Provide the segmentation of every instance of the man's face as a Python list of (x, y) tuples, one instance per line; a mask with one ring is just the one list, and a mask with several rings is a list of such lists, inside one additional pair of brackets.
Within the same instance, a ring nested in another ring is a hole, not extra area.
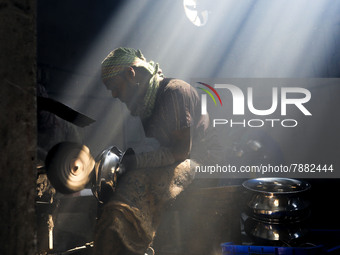
[(143, 96), (142, 96), (140, 91), (141, 91), (139, 87), (135, 81), (127, 79), (124, 75), (117, 75), (117, 76), (104, 80), (103, 82), (108, 90), (110, 90), (113, 98), (118, 98), (121, 102), (125, 103), (127, 107), (130, 111), (133, 116), (137, 116), (140, 109), (143, 104)]

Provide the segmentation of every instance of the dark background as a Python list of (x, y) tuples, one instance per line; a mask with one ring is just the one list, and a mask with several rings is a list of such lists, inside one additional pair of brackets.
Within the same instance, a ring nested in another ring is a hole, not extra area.
[[(64, 1), (50, 0), (28, 1), (7, 0), (0, 3), (1, 79), (1, 193), (1, 254), (35, 254), (35, 193), (37, 132), (35, 90), (37, 81), (45, 86), (50, 96), (96, 119), (96, 124), (88, 130), (84, 130), (84, 140), (95, 154), (113, 141), (125, 148), (131, 134), (120, 136), (115, 132), (103, 131), (115, 126), (119, 132), (133, 123), (137, 126), (137, 121), (127, 118), (120, 122), (120, 115), (128, 116), (126, 109), (118, 102), (114, 102), (102, 87), (98, 73), (101, 61), (114, 47), (125, 46), (140, 48), (148, 59), (153, 59), (159, 63), (168, 77), (177, 77), (187, 80), (193, 77), (215, 78), (238, 77), (279, 77), (283, 78), (300, 77), (334, 78), (340, 76), (339, 30), (339, 2), (330, 0), (316, 1), (288, 0), (264, 1), (223, 1), (206, 7), (211, 13), (207, 26), (195, 28), (184, 15), (182, 1), (110, 1)], [(312, 225), (316, 227), (339, 229), (338, 209), (339, 179), (312, 180), (313, 214)], [(331, 101), (329, 110), (331, 117), (325, 116), (325, 126), (318, 127), (320, 134), (326, 130), (334, 143), (338, 143), (338, 101)], [(320, 88), (328, 97), (321, 101), (324, 108), (333, 97), (328, 88)], [(107, 119), (110, 124), (102, 125)], [(139, 133), (134, 139), (138, 141)]]
[[(123, 148), (140, 141), (143, 133), (137, 120), (129, 116), (125, 106), (118, 101), (112, 100), (101, 83), (99, 74), (100, 62), (112, 49), (122, 46), (140, 48), (148, 60), (153, 59), (158, 62), (166, 75), (181, 78), (189, 81), (191, 77), (216, 78), (340, 78), (340, 19), (336, 14), (340, 12), (340, 4), (334, 1), (319, 1), (319, 7), (305, 1), (273, 1), (269, 4), (265, 1), (229, 1), (231, 8), (227, 9), (222, 3), (206, 7), (210, 10), (211, 18), (205, 27), (196, 27), (187, 20), (184, 14), (182, 1), (119, 1), (105, 0), (101, 1), (83, 0), (38, 0), (37, 5), (37, 44), (38, 82), (45, 86), (50, 96), (97, 120), (96, 124), (82, 130), (84, 142), (89, 145), (94, 154), (113, 143)], [(327, 113), (318, 115), (323, 121), (324, 125), (317, 125), (313, 122), (301, 129), (293, 137), (297, 141), (308, 141), (308, 145), (298, 144), (300, 151), (293, 150), (291, 144), (284, 149), (286, 159), (298, 157), (296, 153), (302, 153), (307, 160), (315, 158), (313, 153), (328, 153), (337, 158), (339, 154), (339, 101), (337, 97), (340, 87), (330, 88), (325, 86), (313, 90), (313, 97), (319, 98), (312, 107), (316, 108), (328, 109)], [(326, 179), (307, 179), (312, 185), (313, 216), (312, 225), (316, 228), (340, 228), (340, 223), (338, 213), (339, 179), (330, 178)], [(279, 140), (293, 139), (290, 135), (283, 136)]]

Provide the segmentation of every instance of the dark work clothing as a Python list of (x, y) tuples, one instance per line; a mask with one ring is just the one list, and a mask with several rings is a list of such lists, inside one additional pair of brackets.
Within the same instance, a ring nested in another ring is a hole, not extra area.
[(120, 179), (116, 190), (111, 199), (103, 208), (103, 213), (98, 223), (94, 242), (100, 247), (96, 254), (105, 254), (109, 251), (118, 254), (106, 236), (113, 232), (117, 242), (136, 254), (143, 254), (146, 249), (152, 242), (161, 216), (166, 204), (177, 197), (193, 180), (196, 162), (188, 159), (194, 150), (194, 159), (200, 159), (211, 158), (209, 152), (210, 148), (209, 141), (216, 145), (216, 141), (209, 131), (209, 120), (207, 115), (201, 115), (200, 106), (200, 99), (196, 90), (187, 83), (177, 79), (164, 79), (160, 84), (156, 97), (155, 105), (151, 117), (142, 121), (146, 136), (156, 138), (161, 146), (154, 151), (140, 153), (136, 155), (137, 167), (126, 172)]
[(196, 90), (189, 84), (181, 80), (175, 79), (165, 79), (161, 82), (157, 93), (155, 105), (152, 116), (146, 121), (144, 121), (143, 126), (147, 137), (155, 137), (159, 141), (161, 145), (166, 147), (172, 145), (172, 132), (186, 128), (192, 128), (193, 133), (193, 139), (199, 133), (204, 133), (209, 125), (209, 120), (207, 115), (201, 115), (201, 110), (200, 99)]
[[(188, 160), (186, 160), (178, 164), (174, 164), (164, 167), (137, 169), (128, 171), (119, 179), (117, 188), (110, 201), (103, 206), (101, 215), (96, 227), (95, 238), (96, 254), (126, 255), (131, 253), (120, 253), (114, 246), (124, 247), (131, 252), (142, 255), (151, 244), (155, 235), (161, 217), (168, 203), (177, 197), (193, 180), (195, 163)], [(115, 241), (110, 241), (111, 236), (115, 236)]]
[[(201, 104), (199, 96), (195, 88), (183, 81), (178, 79), (164, 79), (160, 84), (157, 94), (154, 109), (150, 118), (143, 121), (143, 126), (147, 137), (155, 137), (160, 144), (160, 148), (155, 151), (142, 153), (137, 156), (137, 166), (139, 168), (164, 166), (179, 162), (187, 158), (194, 159), (201, 163), (206, 163), (217, 160), (219, 147), (217, 140), (209, 126), (209, 116), (201, 114)], [(175, 149), (177, 156), (180, 160), (174, 158), (173, 153)]]

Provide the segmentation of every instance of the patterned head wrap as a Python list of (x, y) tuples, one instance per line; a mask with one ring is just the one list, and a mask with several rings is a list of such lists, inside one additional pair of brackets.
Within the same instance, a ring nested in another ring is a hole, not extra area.
[(130, 48), (121, 47), (114, 50), (110, 52), (108, 56), (103, 60), (102, 65), (102, 80), (109, 79), (119, 74), (126, 68), (132, 66), (138, 67), (142, 67), (148, 71), (152, 76), (149, 82), (146, 94), (144, 100), (144, 104), (141, 108), (139, 114), (143, 120), (144, 119), (150, 116), (153, 109), (160, 80), (163, 76), (162, 72), (159, 68), (159, 65), (154, 63), (153, 61), (147, 62), (141, 51)]
[(140, 67), (144, 67), (151, 75), (155, 74), (157, 68), (157, 73), (158, 71), (157, 65), (155, 65), (153, 61), (147, 62), (141, 51), (130, 48), (125, 48), (121, 47), (114, 50), (110, 52), (108, 56), (103, 60), (102, 65), (102, 80), (106, 79), (111, 78), (117, 75), (123, 71), (127, 67), (131, 66)]

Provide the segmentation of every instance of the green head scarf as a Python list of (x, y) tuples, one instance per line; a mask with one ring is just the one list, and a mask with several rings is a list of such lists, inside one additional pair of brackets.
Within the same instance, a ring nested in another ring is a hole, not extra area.
[(114, 77), (122, 72), (126, 68), (132, 66), (138, 67), (142, 67), (148, 71), (152, 76), (149, 82), (146, 94), (144, 98), (144, 104), (141, 108), (139, 114), (142, 119), (145, 119), (150, 116), (154, 107), (156, 96), (160, 81), (163, 77), (163, 75), (159, 68), (159, 65), (154, 63), (153, 61), (147, 62), (141, 51), (130, 48), (121, 47), (114, 50), (109, 53), (107, 57), (103, 61), (101, 66), (102, 68), (102, 79), (105, 80)]

